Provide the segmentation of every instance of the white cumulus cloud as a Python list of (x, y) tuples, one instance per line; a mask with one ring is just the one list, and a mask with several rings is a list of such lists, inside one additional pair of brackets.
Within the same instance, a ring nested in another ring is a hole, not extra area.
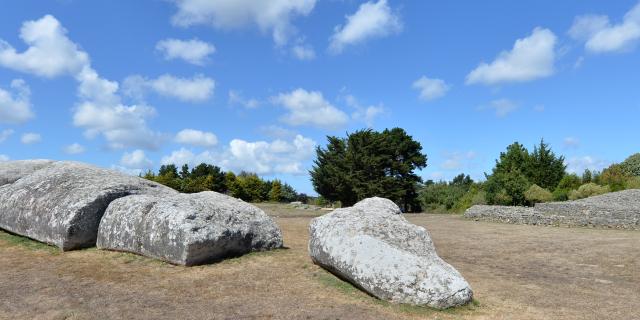
[(173, 0), (178, 10), (171, 20), (174, 25), (185, 27), (196, 25), (208, 25), (218, 29), (237, 29), (255, 25), (263, 32), (270, 32), (276, 44), (281, 45), (286, 43), (295, 30), (291, 22), (295, 16), (308, 16), (315, 6), (316, 0), (272, 0), (268, 1), (258, 0)]
[(492, 63), (482, 63), (475, 69), (468, 74), (466, 78), (466, 84), (478, 84), (493, 85), (502, 83), (517, 82), (524, 82), (546, 77), (550, 76), (554, 73), (555, 53), (557, 38), (554, 33), (547, 29), (539, 28), (535, 28), (530, 36), (516, 40), (516, 41), (511, 51), (502, 51)]
[(73, 110), (73, 119), (74, 125), (84, 128), (86, 137), (94, 137), (101, 133), (108, 142), (109, 147), (116, 148), (135, 146), (149, 148), (154, 148), (158, 146), (161, 135), (149, 129), (146, 123), (146, 117), (155, 114), (155, 109), (147, 106), (127, 106), (122, 104), (118, 93), (119, 83), (102, 78), (91, 66), (89, 56), (66, 36), (67, 32), (56, 18), (51, 15), (47, 15), (38, 20), (24, 22), (20, 35), (22, 39), (28, 46), (24, 52), (19, 53), (10, 45), (4, 41), (0, 41), (0, 65), (9, 68), (19, 71), (45, 77), (54, 77), (64, 75), (73, 76), (78, 83), (78, 95), (80, 100)]
[(10, 159), (9, 157), (3, 154), (0, 154), (0, 162), (2, 162), (9, 161)]
[(31, 107), (30, 96), (30, 89), (22, 79), (16, 79), (11, 82), (10, 88), (15, 92), (6, 91), (0, 88), (0, 123), (11, 124), (18, 124), (23, 123), (34, 117), (34, 114)]
[(166, 60), (181, 59), (191, 64), (203, 66), (208, 61), (208, 57), (216, 51), (215, 46), (206, 42), (197, 39), (183, 40), (170, 38), (159, 41), (156, 45), (156, 50), (161, 52)]
[(15, 70), (49, 78), (65, 74), (70, 75), (75, 75), (85, 66), (89, 64), (89, 58), (87, 54), (79, 49), (77, 45), (68, 39), (66, 35), (67, 31), (63, 28), (57, 19), (50, 15), (47, 15), (38, 20), (25, 22), (20, 31), (20, 37), (28, 46), (27, 50), (20, 53), (7, 42), (0, 39), (0, 65)]
[(304, 163), (313, 157), (316, 144), (313, 140), (297, 135), (292, 141), (287, 141), (278, 139), (270, 142), (266, 141), (248, 141), (240, 139), (235, 139), (231, 141), (224, 151), (217, 153), (208, 150), (197, 154), (187, 149), (183, 148), (174, 151), (161, 159), (161, 164), (174, 164), (178, 165), (187, 164), (193, 166), (203, 162), (215, 164), (226, 170), (238, 172), (243, 171), (254, 172), (261, 175), (282, 174), (305, 174), (307, 169)]
[(587, 169), (594, 171), (600, 171), (605, 168), (609, 166), (612, 162), (586, 155), (588, 156), (574, 157), (565, 160), (565, 164), (567, 167), (567, 172), (572, 173), (581, 174)]
[(152, 167), (153, 162), (147, 158), (145, 152), (142, 150), (138, 149), (131, 152), (125, 152), (121, 158), (120, 164), (126, 168), (131, 169), (147, 169)]
[(34, 133), (26, 133), (21, 136), (21, 142), (24, 144), (33, 144), (41, 142), (42, 139), (40, 134)]
[(624, 16), (622, 22), (615, 24), (611, 23), (608, 16), (600, 15), (585, 15), (576, 17), (569, 33), (571, 37), (577, 40), (585, 41), (585, 47), (588, 51), (596, 53), (611, 52), (618, 52), (630, 49), (640, 41), (640, 2), (631, 9)]
[(216, 135), (210, 132), (206, 132), (192, 129), (184, 129), (176, 134), (175, 141), (178, 143), (191, 145), (203, 147), (211, 147), (215, 146), (218, 142)]
[(342, 52), (346, 46), (358, 44), (370, 39), (383, 37), (400, 32), (403, 27), (399, 15), (390, 8), (386, 0), (379, 0), (376, 2), (371, 1), (361, 4), (356, 13), (352, 15), (346, 16), (346, 21), (345, 25), (336, 26), (334, 33), (331, 37), (329, 49), (332, 53), (337, 54)]
[(420, 94), (419, 95), (420, 99), (424, 101), (428, 101), (436, 99), (444, 96), (450, 89), (450, 87), (444, 80), (425, 77), (427, 76), (422, 76), (413, 83), (413, 88), (419, 90)]
[(386, 110), (382, 104), (378, 105), (374, 105), (366, 106), (361, 105), (355, 96), (349, 94), (344, 97), (344, 99), (347, 105), (355, 109), (356, 110), (352, 113), (352, 117), (354, 120), (363, 122), (369, 127), (373, 127), (374, 122), (377, 117), (383, 114)]
[(342, 127), (347, 124), (349, 118), (346, 113), (340, 110), (324, 99), (322, 93), (318, 91), (308, 91), (300, 88), (288, 93), (282, 93), (272, 98), (272, 102), (282, 106), (290, 111), (280, 119), (284, 122), (294, 126), (309, 125), (326, 129), (336, 129)]
[(197, 103), (207, 101), (213, 96), (215, 87), (215, 80), (201, 75), (197, 75), (191, 78), (182, 78), (166, 74), (154, 79), (148, 79), (138, 75), (128, 76), (123, 83), (123, 89), (126, 94), (139, 100), (143, 100), (146, 93), (150, 90), (162, 96), (175, 98), (182, 101)]

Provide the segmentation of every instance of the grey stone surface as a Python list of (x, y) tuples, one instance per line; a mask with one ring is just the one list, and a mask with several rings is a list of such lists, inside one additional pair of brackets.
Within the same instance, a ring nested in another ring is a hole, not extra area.
[(640, 230), (640, 190), (626, 190), (618, 192), (610, 193), (574, 201), (539, 203), (532, 208), (495, 206), (473, 206), (465, 212), (465, 217), (472, 219), (519, 224), (570, 226), (608, 228)]
[(14, 182), (0, 186), (0, 228), (43, 242), (57, 246), (64, 250), (71, 250), (95, 245), (99, 222), (109, 203), (115, 199), (132, 194), (175, 194), (176, 191), (156, 183), (110, 170), (75, 162), (60, 161), (49, 164), (22, 177)]
[(51, 160), (35, 159), (37, 160), (20, 160), (12, 161), (0, 162), (0, 186), (7, 184), (13, 183), (19, 179), (34, 172), (43, 168), (55, 162)]
[(403, 303), (428, 306), (436, 308), (446, 308), (465, 304), (472, 300), (473, 294), (469, 285), (457, 270), (439, 257), (428, 232), (425, 228), (411, 224), (400, 213), (400, 209), (390, 200), (379, 198), (370, 198), (357, 203), (354, 207), (339, 209), (320, 217), (313, 219), (310, 225), (309, 253), (314, 262), (376, 297), (396, 303)]
[(243, 201), (218, 193), (209, 191), (195, 194), (179, 194), (159, 197), (143, 195), (130, 196), (114, 200), (106, 211), (100, 224), (97, 242), (97, 248), (131, 252), (164, 260), (175, 264), (188, 265), (200, 264), (250, 252), (278, 248), (282, 247), (283, 243), (281, 231), (275, 222), (260, 209)]

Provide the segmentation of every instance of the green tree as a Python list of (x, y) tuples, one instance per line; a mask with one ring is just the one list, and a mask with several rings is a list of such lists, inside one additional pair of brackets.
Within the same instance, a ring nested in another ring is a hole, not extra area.
[(317, 158), (310, 173), (314, 189), (325, 198), (331, 201), (340, 201), (343, 206), (349, 206), (360, 200), (368, 197), (377, 196), (388, 198), (400, 205), (406, 211), (418, 211), (420, 207), (416, 186), (422, 179), (415, 174), (414, 170), (426, 167), (427, 157), (423, 154), (421, 145), (417, 142), (402, 129), (395, 128), (378, 132), (369, 129), (357, 131), (343, 138), (329, 136), (326, 148), (317, 147)]
[(265, 200), (263, 193), (263, 186), (264, 182), (254, 173), (242, 172), (237, 176), (237, 180), (239, 185), (240, 191), (238, 194), (238, 198), (250, 202), (257, 202)]
[(526, 148), (518, 142), (515, 142), (508, 146), (506, 152), (501, 152), (499, 159), (497, 159), (491, 175), (487, 175), (487, 180), (485, 184), (487, 204), (512, 205), (523, 205), (527, 203), (524, 194), (531, 184), (523, 172), (529, 171), (527, 166), (530, 162), (530, 156)]
[(181, 179), (185, 179), (189, 178), (190, 174), (189, 168), (188, 164), (183, 164), (182, 168), (181, 166), (180, 177)]
[(292, 186), (286, 183), (284, 183), (282, 187), (281, 194), (282, 192), (282, 200), (283, 202), (287, 202), (300, 201), (300, 197)]
[(591, 170), (587, 169), (584, 170), (582, 177), (582, 183), (584, 183), (584, 184), (592, 182), (593, 177), (592, 172)]
[(190, 176), (195, 179), (203, 177), (208, 178), (206, 179), (207, 187), (209, 190), (218, 192), (223, 193), (227, 191), (227, 187), (225, 183), (225, 174), (218, 166), (202, 163), (194, 167), (191, 171)]
[(555, 189), (565, 174), (566, 167), (563, 156), (556, 156), (548, 145), (542, 139), (539, 145), (534, 146), (534, 151), (529, 155), (528, 160), (525, 164), (526, 168), (524, 172), (530, 182), (545, 189)]
[(624, 160), (621, 164), (621, 168), (625, 174), (631, 176), (640, 177), (640, 153), (637, 153), (633, 155)]
[(283, 198), (282, 195), (282, 184), (279, 180), (275, 179), (271, 184), (271, 188), (269, 194), (269, 200), (272, 201), (277, 202), (281, 202)]
[(168, 164), (170, 165), (161, 165), (158, 175), (170, 175), (177, 178), (178, 176), (177, 168), (176, 165), (172, 164)]

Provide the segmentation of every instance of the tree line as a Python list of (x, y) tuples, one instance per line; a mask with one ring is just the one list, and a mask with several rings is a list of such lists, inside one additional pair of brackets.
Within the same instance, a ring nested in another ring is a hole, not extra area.
[(179, 169), (175, 164), (162, 165), (157, 174), (151, 171), (142, 176), (149, 180), (154, 181), (184, 193), (195, 193), (205, 191), (214, 191), (226, 194), (250, 202), (260, 202), (267, 201), (278, 202), (307, 201), (308, 197), (303, 193), (297, 193), (293, 187), (277, 179), (267, 180), (260, 178), (257, 174), (243, 171), (237, 175), (230, 171), (226, 172), (222, 171), (220, 167), (210, 164), (202, 163), (191, 169), (186, 163)]
[(461, 212), (476, 204), (484, 204), (522, 206), (530, 206), (540, 202), (575, 200), (614, 191), (640, 188), (640, 153), (634, 154), (621, 163), (612, 165), (601, 171), (592, 171), (587, 169), (580, 175), (567, 172), (564, 157), (556, 155), (547, 143), (543, 140), (530, 151), (518, 142), (511, 144), (499, 156), (491, 173), (485, 175), (486, 180), (482, 182), (475, 182), (468, 175), (460, 174), (451, 181), (428, 181), (420, 187), (420, 200), (427, 211), (448, 211)]

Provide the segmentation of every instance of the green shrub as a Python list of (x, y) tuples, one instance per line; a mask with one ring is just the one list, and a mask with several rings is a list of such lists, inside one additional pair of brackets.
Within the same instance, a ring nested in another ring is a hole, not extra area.
[(489, 177), (486, 183), (486, 199), (488, 204), (507, 205), (526, 205), (526, 200), (524, 194), (531, 184), (523, 174), (516, 170), (515, 171), (503, 173), (495, 173)]
[(533, 184), (524, 194), (527, 201), (533, 204), (534, 203), (548, 202), (552, 200), (553, 196), (551, 192), (546, 189), (542, 188), (537, 185)]
[(500, 205), (513, 205), (513, 199), (505, 190), (501, 190), (501, 191), (497, 193), (493, 199), (493, 203), (491, 204)]
[(453, 207), (453, 212), (461, 213), (465, 211), (469, 208), (474, 205), (486, 204), (486, 193), (477, 186), (474, 186), (458, 200)]
[(569, 200), (569, 193), (574, 190), (567, 189), (563, 189), (557, 188), (552, 194), (554, 200), (557, 201), (565, 201)]
[(578, 188), (578, 190), (574, 190), (569, 193), (569, 200), (575, 200), (603, 194), (611, 192), (610, 186), (601, 186), (594, 183), (589, 183), (583, 185)]
[(626, 189), (640, 189), (640, 177), (630, 177), (626, 184)]
[(619, 164), (614, 164), (609, 167), (603, 171), (600, 177), (599, 183), (603, 185), (608, 185), (612, 191), (616, 191), (625, 190), (626, 184), (630, 177), (623, 169), (623, 166)]
[[(556, 189), (561, 189), (574, 190), (579, 188), (582, 183), (581, 178), (579, 177), (575, 174), (566, 174), (560, 181)], [(586, 183), (590, 182), (591, 181), (587, 181)]]

